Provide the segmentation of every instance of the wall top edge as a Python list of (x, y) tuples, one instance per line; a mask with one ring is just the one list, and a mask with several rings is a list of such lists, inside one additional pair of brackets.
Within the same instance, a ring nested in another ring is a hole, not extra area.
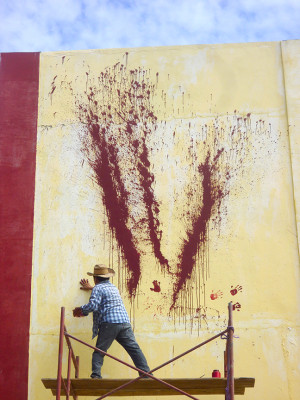
[(273, 41), (259, 42), (247, 42), (227, 43), (205, 44), (178, 45), (162, 46), (151, 46), (115, 48), (89, 49), (67, 50), (50, 51), (24, 52), (0, 52), (0, 54), (23, 54), (38, 53), (49, 56), (58, 54), (58, 55), (62, 54), (69, 55), (67, 54), (80, 53), (84, 54), (87, 53), (111, 53), (123, 51), (134, 51), (138, 52), (143, 51), (164, 50), (169, 49), (167, 50), (190, 49), (214, 48), (227, 47), (235, 47), (237, 48), (243, 46), (251, 47), (264, 46), (272, 46), (280, 44), (278, 43), (295, 42), (300, 42), (300, 39), (294, 39), (292, 40)]

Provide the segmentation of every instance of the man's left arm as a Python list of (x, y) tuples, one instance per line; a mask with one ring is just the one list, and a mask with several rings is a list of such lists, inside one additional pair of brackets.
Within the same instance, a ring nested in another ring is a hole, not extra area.
[(85, 316), (82, 311), (82, 308), (80, 307), (75, 307), (77, 308), (73, 309), (73, 316), (76, 317), (81, 317)]

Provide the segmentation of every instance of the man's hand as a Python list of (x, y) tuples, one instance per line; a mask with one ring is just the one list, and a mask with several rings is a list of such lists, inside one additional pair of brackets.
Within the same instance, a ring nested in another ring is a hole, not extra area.
[(83, 315), (81, 307), (75, 307), (77, 308), (73, 309), (73, 316), (76, 317), (81, 317), (85, 316)]
[(88, 291), (93, 289), (93, 286), (91, 286), (88, 280), (89, 279), (81, 279), (80, 282), (81, 287), (79, 288), (82, 290)]

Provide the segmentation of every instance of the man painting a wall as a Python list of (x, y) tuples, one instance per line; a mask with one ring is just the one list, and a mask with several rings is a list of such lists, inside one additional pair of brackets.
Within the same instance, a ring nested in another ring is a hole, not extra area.
[[(114, 340), (124, 347), (130, 356), (136, 367), (146, 372), (150, 371), (147, 361), (134, 336), (128, 315), (118, 290), (110, 281), (109, 278), (115, 275), (115, 271), (103, 264), (94, 266), (94, 273), (88, 272), (88, 275), (94, 277), (95, 286), (93, 287), (89, 284), (88, 280), (82, 279), (80, 282), (83, 290), (92, 290), (89, 303), (80, 307), (76, 307), (73, 311), (73, 317), (80, 317), (86, 316), (93, 311), (93, 338), (98, 335), (96, 347), (106, 352), (109, 348)], [(92, 371), (91, 378), (96, 379), (101, 379), (101, 368), (103, 364), (104, 355), (94, 350), (92, 358)]]

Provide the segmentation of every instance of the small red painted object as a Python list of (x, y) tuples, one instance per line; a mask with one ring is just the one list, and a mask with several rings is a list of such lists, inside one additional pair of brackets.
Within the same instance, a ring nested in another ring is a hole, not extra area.
[(212, 375), (213, 378), (221, 378), (221, 374), (219, 370), (213, 370)]
[(153, 288), (150, 288), (150, 290), (156, 292), (160, 292), (161, 290), (160, 286), (160, 282), (159, 282), (156, 280), (155, 280), (151, 283), (153, 283)]

